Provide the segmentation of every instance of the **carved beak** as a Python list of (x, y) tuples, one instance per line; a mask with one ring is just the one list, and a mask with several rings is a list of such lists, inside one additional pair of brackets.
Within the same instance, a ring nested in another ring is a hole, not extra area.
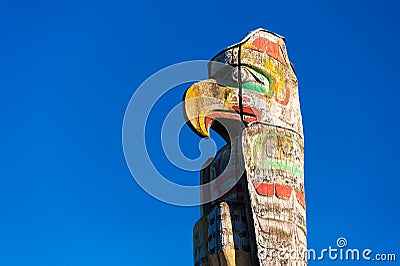
[[(210, 137), (210, 129), (214, 122), (218, 120), (218, 122), (224, 121), (223, 126), (227, 132), (223, 133), (216, 131), (228, 141), (229, 137), (226, 133), (232, 136), (236, 134), (239, 127), (237, 123), (240, 119), (237, 97), (237, 88), (219, 85), (214, 79), (198, 82), (189, 87), (184, 96), (184, 108), (183, 112), (187, 123), (200, 137)], [(244, 106), (243, 111), (245, 115), (245, 122), (253, 122), (259, 120), (261, 115), (259, 111), (246, 105), (251, 101), (250, 97), (243, 96)], [(236, 121), (236, 123), (231, 122)]]

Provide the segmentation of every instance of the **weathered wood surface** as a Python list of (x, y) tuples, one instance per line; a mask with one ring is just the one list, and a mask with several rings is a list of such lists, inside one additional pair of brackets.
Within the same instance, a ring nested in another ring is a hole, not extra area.
[[(259, 265), (306, 265), (305, 257), (301, 257), (306, 249), (306, 220), (304, 196), (303, 167), (303, 141), (299, 135), (289, 130), (262, 124), (255, 124), (245, 129), (242, 142), (246, 167), (247, 184), (251, 210), (251, 217), (253, 221)], [(290, 256), (295, 259), (290, 260)]]
[[(289, 61), (284, 38), (260, 28), (246, 36), (243, 41), (224, 50), (212, 59), (209, 64), (209, 79), (193, 84), (185, 93), (184, 114), (188, 124), (200, 137), (208, 137), (210, 128), (216, 130), (228, 143), (215, 157), (207, 162), (207, 166), (201, 172), (201, 184), (216, 180), (215, 184), (206, 191), (200, 191), (204, 203), (201, 209), (202, 218), (196, 223), (194, 230), (194, 260), (196, 265), (307, 265), (304, 255), (306, 248), (306, 222), (304, 188), (304, 151), (303, 132), (297, 81), (293, 67)], [(234, 186), (232, 180), (240, 180)]]

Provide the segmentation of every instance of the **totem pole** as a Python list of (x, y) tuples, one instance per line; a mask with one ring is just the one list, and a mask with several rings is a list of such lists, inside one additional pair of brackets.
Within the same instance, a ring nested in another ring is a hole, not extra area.
[(228, 143), (217, 154), (206, 163), (200, 173), (201, 189), (201, 216), (194, 228), (194, 265), (307, 265), (305, 254), (306, 248), (306, 221), (303, 166), (304, 158), (303, 133), (297, 79), (292, 65), (289, 60), (284, 38), (261, 28), (251, 32), (239, 43), (229, 47), (215, 56), (208, 64), (208, 80), (198, 82), (189, 87), (184, 96), (184, 115), (189, 126), (201, 137), (209, 137), (210, 127), (223, 137)]

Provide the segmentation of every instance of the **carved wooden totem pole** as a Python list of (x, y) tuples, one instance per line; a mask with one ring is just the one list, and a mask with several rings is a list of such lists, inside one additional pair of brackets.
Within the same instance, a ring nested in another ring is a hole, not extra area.
[(302, 120), (300, 108), (297, 78), (288, 57), (284, 38), (262, 28), (249, 33), (241, 42), (222, 51), (209, 62), (208, 69), (209, 79), (196, 83), (189, 87), (184, 96), (184, 115), (189, 126), (201, 137), (208, 137), (211, 127), (227, 141), (227, 145), (206, 163), (200, 174), (201, 184), (210, 184), (201, 188), (201, 217), (194, 227), (194, 261), (196, 265), (308, 265), (305, 257), (306, 243), (306, 221), (303, 166), (304, 161)]

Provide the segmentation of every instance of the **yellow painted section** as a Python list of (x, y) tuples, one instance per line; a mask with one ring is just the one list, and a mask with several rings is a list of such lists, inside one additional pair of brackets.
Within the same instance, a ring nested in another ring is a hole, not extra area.
[(216, 110), (233, 110), (232, 105), (229, 100), (237, 89), (219, 85), (213, 80), (206, 80), (195, 83), (189, 87), (185, 94), (184, 101), (184, 113), (188, 122), (196, 132), (198, 134), (202, 137), (209, 137), (210, 135), (209, 129), (206, 124), (206, 118)]
[(196, 131), (200, 135), (206, 137), (210, 136), (209, 130), (205, 124), (205, 117), (208, 115), (204, 111), (201, 106), (202, 101), (200, 99), (203, 95), (202, 91), (198, 82), (190, 86), (185, 95), (185, 106), (186, 114), (188, 121)]

